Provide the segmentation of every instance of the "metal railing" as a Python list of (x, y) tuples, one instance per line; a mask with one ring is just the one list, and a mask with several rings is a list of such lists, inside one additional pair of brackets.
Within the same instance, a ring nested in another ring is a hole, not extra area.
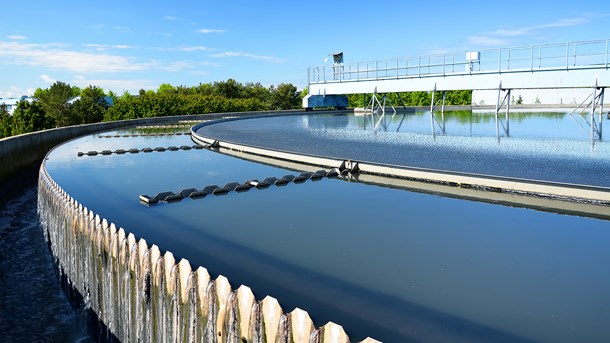
[(583, 41), (492, 49), (476, 51), (465, 51), (432, 55), (343, 64), (326, 65), (308, 68), (308, 84), (381, 80), (456, 75), (500, 73), (532, 71), (564, 70), (583, 69), (609, 69), (609, 47), (610, 39), (600, 40)]

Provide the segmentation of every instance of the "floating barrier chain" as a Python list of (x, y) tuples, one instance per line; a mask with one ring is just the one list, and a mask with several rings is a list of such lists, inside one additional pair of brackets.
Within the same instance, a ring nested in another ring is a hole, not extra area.
[(194, 188), (184, 189), (178, 193), (168, 192), (159, 193), (153, 197), (146, 195), (140, 195), (140, 200), (142, 204), (149, 205), (164, 201), (168, 203), (180, 201), (185, 198), (189, 198), (193, 199), (202, 198), (209, 194), (218, 195), (223, 195), (232, 191), (239, 192), (245, 192), (252, 188), (263, 189), (268, 188), (272, 185), (279, 186), (284, 186), (291, 182), (297, 184), (305, 182), (307, 180), (317, 181), (325, 177), (332, 178), (347, 173), (347, 170), (342, 170), (335, 168), (329, 171), (323, 170), (319, 170), (315, 172), (303, 172), (296, 176), (292, 175), (285, 175), (279, 179), (274, 177), (268, 177), (261, 181), (254, 179), (248, 180), (243, 183), (233, 182), (228, 183), (221, 187), (214, 185), (207, 186), (200, 190)]
[(191, 135), (191, 131), (185, 131), (183, 132), (161, 133), (148, 133), (138, 134), (108, 135), (99, 135), (98, 138), (118, 138), (125, 137), (123, 138), (130, 137), (136, 137), (157, 136), (163, 136), (184, 135)]
[(136, 126), (135, 129), (164, 129), (183, 128), (189, 128), (193, 125), (189, 124), (176, 124), (172, 125), (152, 125), (140, 126)]
[(190, 146), (184, 145), (180, 147), (174, 146), (167, 147), (145, 148), (141, 149), (133, 148), (126, 150), (124, 149), (110, 150), (95, 151), (81, 152), (76, 153), (79, 157), (86, 156), (109, 155), (114, 154), (124, 154), (129, 153), (134, 154), (142, 152), (146, 153), (155, 152), (173, 151), (184, 150), (189, 150), (194, 149), (199, 150), (209, 148), (209, 146), (197, 145)]

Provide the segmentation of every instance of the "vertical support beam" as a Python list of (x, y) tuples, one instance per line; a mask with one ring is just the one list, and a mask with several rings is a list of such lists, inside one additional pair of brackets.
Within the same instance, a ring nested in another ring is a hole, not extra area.
[(401, 102), (401, 104), (405, 113), (407, 112), (407, 109), (405, 104), (403, 100), (400, 92), (398, 92), (398, 97)]
[(510, 107), (511, 93), (511, 89), (508, 89), (506, 97), (507, 104), (506, 111), (506, 118), (505, 116), (506, 125), (505, 129), (507, 137), (509, 136), (509, 113)]
[(595, 87), (593, 87), (593, 100), (591, 103), (591, 143), (595, 143), (595, 109), (597, 102), (597, 79), (595, 82)]
[(599, 138), (598, 138), (601, 142), (602, 138), (602, 132), (603, 114), (604, 110), (603, 109), (604, 98), (605, 88), (601, 88), (600, 95), (600, 104), (599, 119), (599, 123), (598, 134)]
[(533, 71), (533, 60), (534, 52), (533, 48), (534, 50), (533, 44), (530, 48), (531, 52), (530, 53), (530, 70)]
[(442, 98), (442, 106), (441, 110), (442, 122), (442, 133), (445, 134), (445, 120), (444, 113), (445, 109), (446, 91), (443, 91)]
[(566, 47), (565, 51), (566, 57), (566, 70), (570, 69), (569, 68), (569, 44), (570, 43), (566, 42)]
[(431, 126), (433, 138), (435, 139), (435, 134), (434, 115), (434, 108), (435, 100), (434, 98), (436, 90), (436, 84), (435, 84), (433, 89), (431, 98), (430, 115)]
[(498, 89), (497, 99), (495, 113), (495, 114), (496, 134), (499, 142), (500, 139), (499, 128), (499, 114), (501, 103), (501, 102), (502, 82), (500, 81)]

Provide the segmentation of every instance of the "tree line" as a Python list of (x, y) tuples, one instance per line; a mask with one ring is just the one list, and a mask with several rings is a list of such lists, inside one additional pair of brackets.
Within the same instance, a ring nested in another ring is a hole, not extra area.
[[(131, 95), (128, 91), (119, 96), (111, 91), (105, 92), (102, 88), (90, 86), (83, 89), (58, 81), (46, 89), (38, 88), (33, 95), (34, 101), (21, 100), (11, 116), (4, 105), (0, 105), (0, 138), (52, 128), (98, 122), (164, 116), (230, 112), (279, 110), (300, 108), (302, 99), (307, 93), (307, 88), (300, 93), (294, 85), (282, 83), (276, 86), (265, 87), (259, 83), (240, 83), (233, 79), (223, 81), (204, 83), (190, 87), (165, 84), (160, 85), (157, 90), (140, 90), (138, 94)], [(400, 93), (406, 106), (430, 106), (431, 93), (426, 92)], [(467, 105), (471, 103), (472, 91), (447, 92), (446, 104)], [(366, 107), (370, 99), (370, 95), (348, 95), (349, 107)], [(395, 106), (400, 105), (397, 93), (387, 95)]]
[[(401, 97), (405, 106), (430, 106), (432, 99), (432, 92), (422, 91), (418, 91), (414, 92), (392, 93), (386, 94), (388, 100), (395, 106), (402, 106)], [(472, 90), (455, 90), (455, 91), (446, 91), (445, 102), (446, 105), (471, 105), (472, 99)], [(370, 104), (372, 96), (371, 94), (353, 94), (348, 95), (349, 107), (360, 107), (365, 108)], [(437, 91), (434, 95), (435, 102), (441, 103), (442, 99), (442, 91)], [(377, 95), (380, 102), (383, 95)]]
[(108, 121), (162, 116), (247, 111), (262, 111), (300, 108), (302, 96), (294, 85), (282, 83), (276, 86), (265, 87), (258, 83), (242, 83), (231, 80), (201, 84), (191, 87), (163, 84), (156, 90), (140, 90), (138, 94), (131, 95), (128, 91), (119, 96), (111, 91), (105, 93), (100, 87), (92, 86), (83, 89), (58, 81), (46, 89), (36, 89), (32, 101), (23, 100), (18, 102), (12, 116), (8, 113), (6, 106), (0, 105), (0, 138), (57, 127)]

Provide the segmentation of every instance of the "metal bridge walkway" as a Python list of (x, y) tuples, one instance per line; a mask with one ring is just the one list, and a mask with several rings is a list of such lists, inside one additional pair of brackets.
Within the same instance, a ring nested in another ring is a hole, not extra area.
[[(303, 107), (308, 108), (328, 106), (347, 107), (347, 94), (378, 94), (419, 91), (482, 90), (498, 90), (496, 117), (500, 124), (499, 111), (506, 106), (506, 121), (503, 125), (505, 134), (509, 135), (508, 120), (509, 103), (511, 90), (516, 89), (592, 88), (591, 100), (580, 113), (590, 107), (591, 111), (590, 127), (592, 139), (602, 139), (601, 120), (605, 87), (610, 87), (610, 60), (609, 49), (610, 39), (492, 49), (476, 51), (469, 51), (345, 64), (342, 53), (333, 55), (334, 64), (308, 68), (307, 75), (309, 95), (303, 99)], [(432, 98), (431, 111), (432, 118), (437, 104)], [(384, 115), (384, 109), (372, 107), (373, 115), (380, 111)], [(594, 114), (597, 110), (600, 119), (595, 120)], [(435, 134), (434, 121), (431, 128)]]

